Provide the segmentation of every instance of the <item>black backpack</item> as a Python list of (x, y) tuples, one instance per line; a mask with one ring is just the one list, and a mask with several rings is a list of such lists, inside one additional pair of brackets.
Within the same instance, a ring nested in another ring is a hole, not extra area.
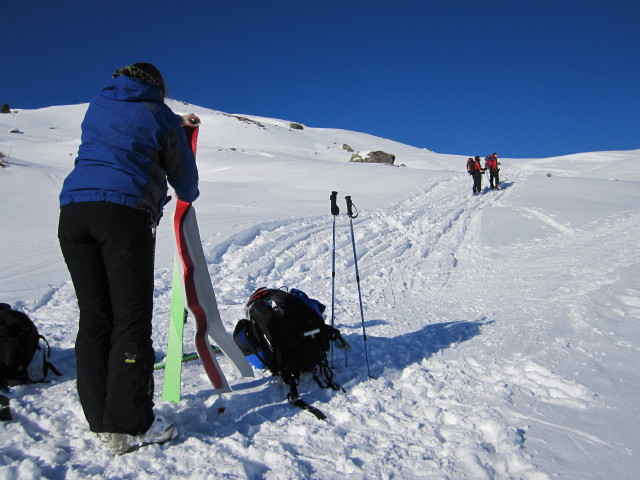
[[(48, 361), (51, 353), (50, 347), (44, 336), (40, 335), (35, 325), (26, 314), (12, 309), (6, 304), (0, 304), (0, 387), (6, 388), (9, 380), (18, 384), (44, 382), (49, 370), (57, 375), (61, 375), (57, 369)], [(46, 349), (43, 354), (42, 378), (37, 380), (30, 379), (28, 368), (37, 350), (41, 350), (40, 339), (45, 343)]]
[(290, 403), (300, 408), (308, 410), (320, 419), (326, 419), (325, 415), (317, 409), (310, 406), (300, 399), (297, 392), (297, 386), (301, 372), (310, 372), (318, 385), (322, 388), (328, 388), (345, 391), (342, 387), (333, 381), (333, 372), (328, 364), (327, 355), (332, 341), (342, 348), (347, 346), (338, 329), (325, 324), (322, 314), (326, 307), (316, 300), (310, 298), (303, 292), (297, 289), (292, 289), (288, 292), (280, 289), (269, 289), (262, 287), (253, 293), (245, 307), (245, 319), (239, 321), (234, 332), (234, 340), (246, 356), (253, 355), (275, 376), (280, 376), (291, 390), (287, 397)]

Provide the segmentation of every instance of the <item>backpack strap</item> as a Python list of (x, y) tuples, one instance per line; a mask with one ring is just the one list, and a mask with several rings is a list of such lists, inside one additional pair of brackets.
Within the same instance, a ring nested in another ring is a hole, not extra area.
[(345, 393), (346, 393), (345, 389), (340, 385), (333, 381), (333, 372), (329, 366), (327, 361), (325, 357), (325, 360), (318, 365), (312, 372), (313, 378), (318, 385), (321, 389), (330, 388), (337, 391), (340, 390)]
[(47, 375), (49, 370), (53, 372), (55, 375), (60, 376), (62, 375), (56, 367), (52, 364), (49, 361), (51, 354), (51, 348), (48, 342), (44, 336), (40, 335), (39, 334), (39, 338), (43, 340), (46, 345), (47, 350), (46, 351), (46, 356), (43, 355), (43, 382)]
[[(250, 328), (252, 335), (254, 339), (258, 339), (258, 341), (262, 350), (260, 351), (253, 345), (249, 342), (249, 348), (254, 355), (270, 370), (272, 369), (272, 365), (271, 361), (267, 359), (263, 352), (267, 349), (270, 351), (274, 350), (272, 349), (268, 339), (264, 339), (267, 341), (268, 345), (263, 345), (264, 342), (260, 341), (261, 336), (259, 333), (255, 324), (251, 319), (251, 316), (247, 307), (247, 316), (249, 320), (247, 323), (248, 328)], [(253, 302), (257, 301), (254, 298)]]
[[(347, 352), (350, 348), (349, 344), (341, 335), (339, 330), (333, 327), (327, 325), (327, 335), (330, 341), (339, 349), (343, 350), (344, 354), (344, 365), (346, 369), (348, 366), (348, 357)], [(333, 351), (332, 353), (331, 368), (333, 368)]]
[[(45, 380), (50, 369), (55, 375), (60, 376), (62, 375), (55, 366), (48, 361), (51, 355), (51, 348), (48, 342), (44, 336), (39, 334), (37, 339), (41, 339), (45, 344), (46, 348), (43, 352), (43, 357), (42, 378), (39, 380), (34, 380), (29, 377), (27, 372), (25, 375), (28, 383), (46, 383)], [(43, 349), (39, 346), (38, 344), (38, 349)]]
[(293, 405), (303, 410), (307, 410), (317, 418), (320, 420), (326, 420), (326, 415), (321, 411), (315, 407), (312, 406), (303, 401), (299, 396), (298, 391), (297, 393), (296, 379), (293, 375), (289, 375), (286, 380), (283, 375), (283, 380), (288, 384), (290, 388), (290, 392), (287, 396), (288, 401)]

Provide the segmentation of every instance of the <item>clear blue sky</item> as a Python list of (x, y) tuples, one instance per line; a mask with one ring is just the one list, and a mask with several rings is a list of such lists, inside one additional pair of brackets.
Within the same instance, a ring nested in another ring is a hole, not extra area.
[(164, 73), (172, 98), (231, 113), (266, 116), (300, 122), (315, 127), (329, 127), (360, 131), (443, 153), (481, 156), (497, 150), (503, 157), (543, 157), (588, 151), (640, 149), (640, 0), (436, 0), (392, 1), (224, 0), (220, 1), (134, 0), (28, 0), (2, 2), (2, 74), (0, 78), (0, 102), (15, 108), (33, 108), (89, 102), (116, 68), (138, 61), (152, 62)]

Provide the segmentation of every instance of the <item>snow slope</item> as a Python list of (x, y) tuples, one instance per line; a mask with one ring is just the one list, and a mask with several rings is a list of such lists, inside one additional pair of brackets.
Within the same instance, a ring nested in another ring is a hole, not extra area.
[[(640, 381), (636, 368), (640, 361), (640, 151), (586, 153), (543, 159), (502, 159), (502, 190), (473, 197), (464, 157), (439, 154), (360, 133), (322, 128), (289, 129), (289, 121), (232, 115), (172, 101), (175, 112), (196, 112), (202, 119), (198, 154), (202, 195), (195, 204), (211, 276), (225, 324), (231, 333), (249, 295), (259, 286), (295, 286), (331, 305), (331, 224), (329, 193), (337, 189), (342, 214), (336, 219), (336, 323), (352, 346), (346, 367), (341, 353), (335, 354), (336, 378), (347, 393), (319, 390), (311, 378), (302, 378), (300, 394), (330, 417), (325, 423), (287, 404), (285, 387), (260, 371), (254, 380), (237, 379), (232, 368), (221, 359), (235, 392), (218, 398), (197, 361), (185, 365), (182, 402), (174, 405), (160, 400), (162, 372), (156, 373), (156, 409), (179, 426), (180, 435), (173, 443), (114, 458), (88, 430), (76, 395), (73, 348), (77, 319), (75, 296), (56, 241), (57, 198), (63, 179), (72, 167), (86, 105), (64, 106), (0, 115), (0, 150), (9, 156), (10, 165), (0, 171), (2, 241), (0, 299), (29, 314), (53, 346), (53, 363), (64, 373), (47, 384), (18, 386), (9, 394), (15, 421), (0, 424), (0, 479), (170, 478), (329, 479), (415, 478), (426, 479), (631, 479), (640, 467)], [(154, 344), (159, 358), (165, 350), (171, 290), (172, 235), (167, 220), (160, 227), (156, 271)], [(349, 222), (343, 196), (351, 195), (360, 215), (353, 221), (361, 281), (372, 380), (367, 377)], [(383, 150), (395, 154), (398, 167), (349, 163), (344, 142), (357, 151)]]

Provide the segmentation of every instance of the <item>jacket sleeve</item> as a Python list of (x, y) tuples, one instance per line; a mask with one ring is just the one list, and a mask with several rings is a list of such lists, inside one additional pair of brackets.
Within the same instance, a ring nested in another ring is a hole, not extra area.
[(161, 164), (166, 173), (169, 184), (173, 187), (178, 198), (186, 202), (190, 203), (196, 200), (199, 195), (198, 183), (199, 179), (195, 158), (193, 153), (187, 144), (187, 140), (180, 121), (177, 115), (174, 124), (170, 126), (168, 135), (165, 140), (165, 144), (161, 154)]

